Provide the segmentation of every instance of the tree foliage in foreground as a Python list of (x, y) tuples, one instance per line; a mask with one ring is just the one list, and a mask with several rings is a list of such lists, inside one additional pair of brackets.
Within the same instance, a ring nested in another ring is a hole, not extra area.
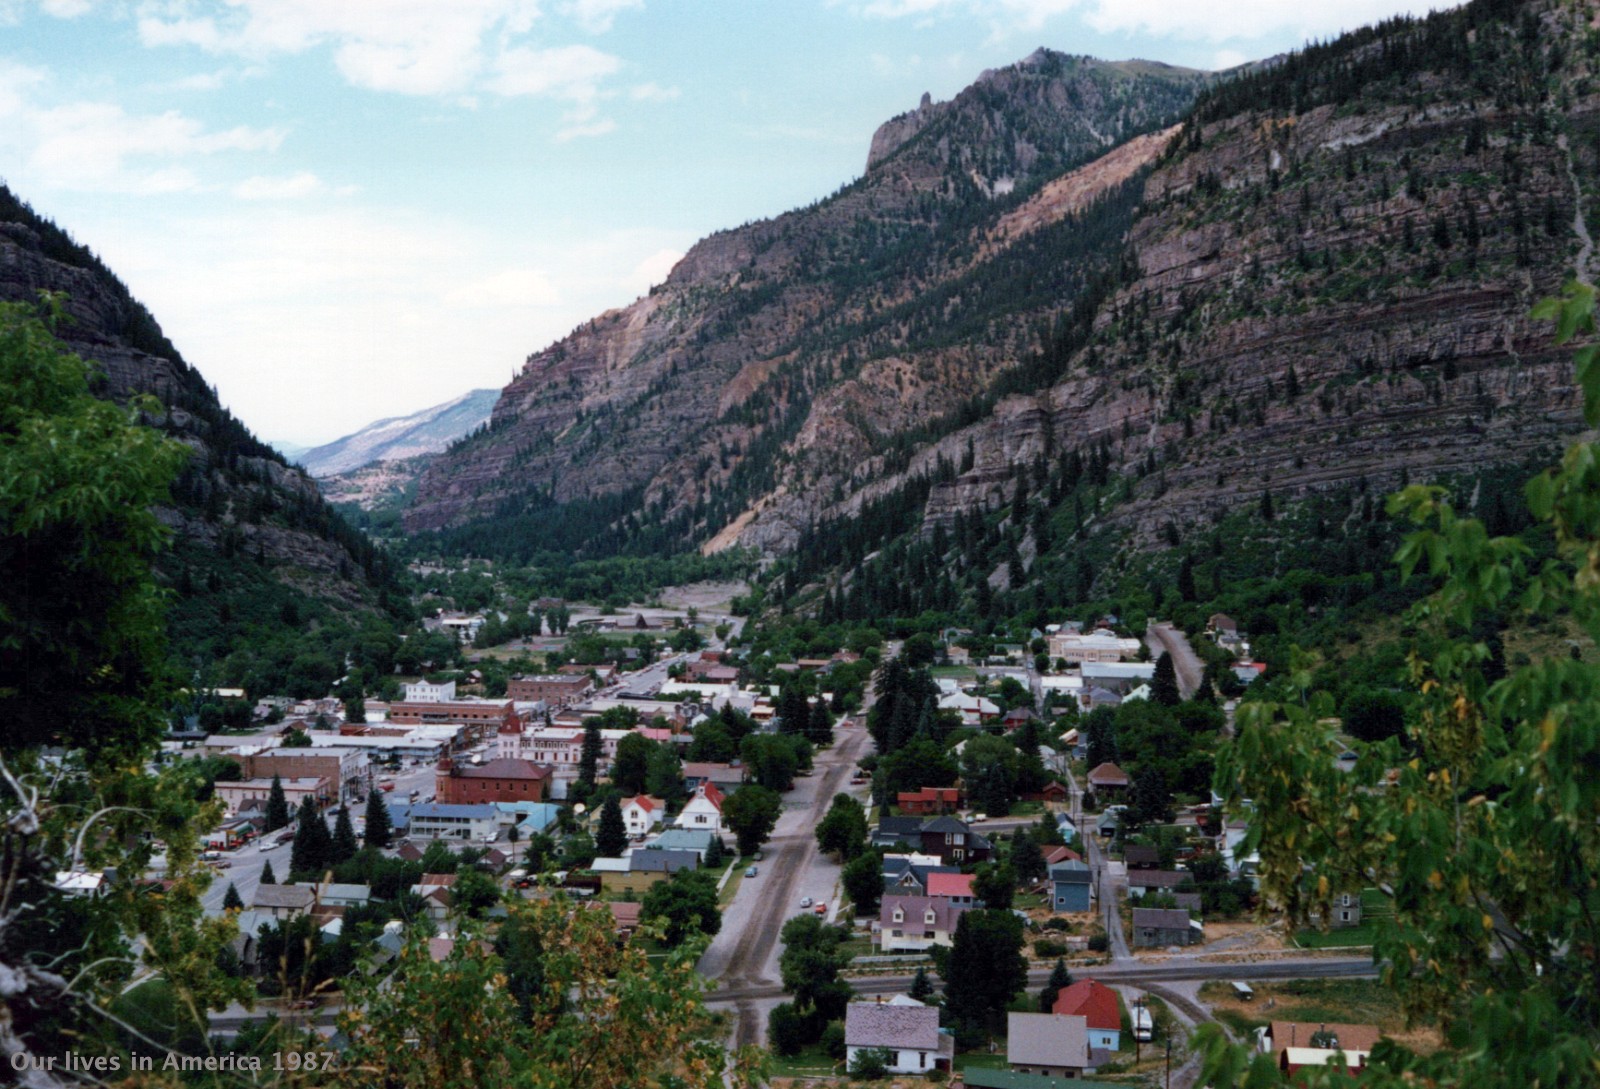
[[(1263, 896), (1300, 923), (1316, 912), (1328, 919), (1334, 894), (1375, 888), (1393, 909), (1393, 923), (1376, 931), (1372, 955), (1409, 1015), (1439, 1020), (1448, 1048), (1424, 1057), (1387, 1042), (1373, 1051), (1362, 1086), (1588, 1086), (1600, 1082), (1600, 778), (1600, 668), (1565, 655), (1534, 662), (1490, 681), (1491, 647), (1471, 636), (1475, 619), (1490, 611), (1544, 618), (1566, 613), (1600, 644), (1600, 444), (1579, 441), (1569, 448), (1560, 466), (1536, 476), (1525, 488), (1529, 509), (1554, 532), (1555, 556), (1536, 567), (1522, 539), (1489, 536), (1481, 522), (1458, 515), (1437, 488), (1411, 486), (1389, 500), (1389, 511), (1418, 525), (1396, 556), (1405, 575), (1424, 570), (1440, 587), (1411, 613), (1418, 632), (1435, 637), (1430, 653), (1413, 649), (1407, 667), (1416, 703), (1401, 738), (1358, 744), (1359, 760), (1350, 773), (1335, 769), (1336, 739), (1320, 720), (1332, 710), (1329, 696), (1307, 691), (1311, 662), (1299, 662), (1282, 702), (1247, 703), (1240, 710), (1241, 735), (1219, 761), (1217, 784), (1235, 806), (1248, 796), (1256, 811), (1243, 851), (1260, 851)], [(1207, 1031), (1204, 1080), (1218, 1087), (1278, 1085), (1276, 1071)], [(1593, 288), (1576, 286), (1535, 313), (1557, 319), (1558, 340), (1595, 333)], [(1589, 427), (1600, 423), (1600, 345), (1577, 352), (1577, 374)], [(1344, 1074), (1302, 1071), (1297, 1077), (1311, 1085), (1350, 1084)]]

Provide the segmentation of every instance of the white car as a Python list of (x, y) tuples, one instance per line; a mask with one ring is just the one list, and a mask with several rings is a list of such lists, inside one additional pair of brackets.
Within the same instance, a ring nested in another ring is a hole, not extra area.
[(813, 899), (809, 897), (804, 897), (800, 903), (800, 908), (805, 909), (810, 908), (813, 904)]

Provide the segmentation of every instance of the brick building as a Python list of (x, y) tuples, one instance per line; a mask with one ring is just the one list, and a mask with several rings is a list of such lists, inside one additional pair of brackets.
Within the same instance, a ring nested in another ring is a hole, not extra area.
[(507, 696), (514, 701), (521, 702), (543, 701), (553, 709), (561, 709), (580, 701), (592, 693), (594, 689), (593, 681), (585, 675), (561, 674), (516, 676), (508, 681)]
[(440, 762), (437, 769), (435, 799), (437, 803), (459, 805), (501, 802), (539, 802), (545, 799), (552, 773), (550, 768), (523, 759), (498, 758), (481, 765), (460, 765), (447, 758)]

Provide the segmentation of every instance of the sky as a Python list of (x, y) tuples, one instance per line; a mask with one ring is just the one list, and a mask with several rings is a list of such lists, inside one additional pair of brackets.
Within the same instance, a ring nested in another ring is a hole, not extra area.
[(0, 0), (0, 180), (108, 263), (239, 418), (267, 441), (311, 446), (480, 388), (501, 388), (531, 355), (597, 314), (645, 294), (700, 237), (813, 202), (861, 175), (872, 131), (928, 94), (946, 101), (988, 69), (1010, 65), (1040, 47), (1110, 59), (1141, 57), (1205, 70), (1230, 67), (1401, 12), (1424, 14), (1434, 4), (1405, 0), (479, 0)]

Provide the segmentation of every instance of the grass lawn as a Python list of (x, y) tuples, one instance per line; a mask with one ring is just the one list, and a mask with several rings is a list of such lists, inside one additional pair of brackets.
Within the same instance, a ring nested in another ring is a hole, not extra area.
[(1249, 1003), (1239, 1000), (1228, 982), (1214, 981), (1202, 985), (1199, 996), (1211, 1006), (1218, 1019), (1244, 1035), (1272, 1020), (1372, 1024), (1414, 1050), (1432, 1051), (1440, 1044), (1437, 1031), (1425, 1028), (1407, 1030), (1398, 997), (1375, 979), (1317, 979), (1251, 983), (1256, 995)]
[(745, 865), (736, 859), (731, 865), (734, 869), (734, 873), (719, 894), (719, 904), (724, 907), (733, 899), (744, 879)]
[(1364, 922), (1357, 926), (1323, 932), (1315, 929), (1307, 929), (1297, 932), (1294, 938), (1294, 943), (1301, 948), (1316, 949), (1371, 946), (1375, 933), (1374, 923)]
[(785, 1077), (830, 1076), (842, 1073), (843, 1069), (842, 1061), (832, 1059), (816, 1043), (804, 1048), (793, 1056), (782, 1056), (774, 1053), (771, 1058), (771, 1076), (775, 1078)]
[(935, 678), (947, 678), (959, 680), (968, 680), (977, 678), (977, 670), (969, 666), (959, 665), (945, 665), (941, 666), (932, 666), (929, 671), (931, 676)]
[(954, 1062), (954, 1070), (959, 1071), (972, 1068), (983, 1069), (1006, 1069), (1008, 1065), (1004, 1049), (992, 1053), (981, 1051), (974, 1051), (956, 1055)]

